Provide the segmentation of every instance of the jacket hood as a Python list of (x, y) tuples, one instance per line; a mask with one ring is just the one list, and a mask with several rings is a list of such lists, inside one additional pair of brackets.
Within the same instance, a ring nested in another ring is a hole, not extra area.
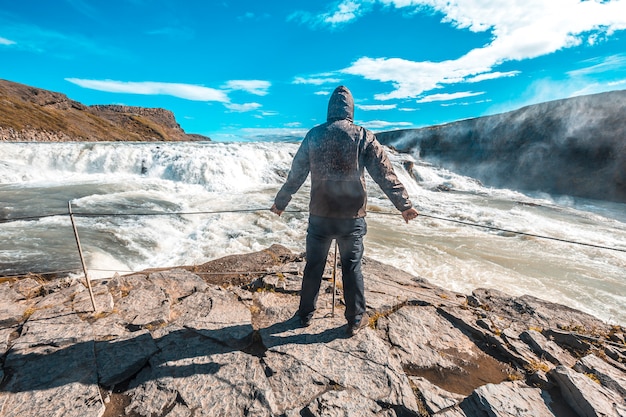
[(346, 86), (339, 86), (333, 92), (329, 100), (327, 116), (327, 121), (332, 121), (346, 119), (353, 122), (354, 112), (354, 102), (352, 94)]

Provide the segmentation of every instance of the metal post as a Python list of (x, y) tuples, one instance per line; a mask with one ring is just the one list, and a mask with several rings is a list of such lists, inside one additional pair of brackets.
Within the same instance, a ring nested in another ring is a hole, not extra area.
[(68, 207), (70, 218), (72, 225), (76, 242), (77, 244), (78, 250), (80, 257), (81, 262), (88, 288), (94, 312), (98, 311), (97, 310), (93, 293), (84, 258), (81, 246), (77, 229), (75, 224), (74, 217), (72, 212), (71, 201), (68, 201)]
[(336, 281), (336, 277), (337, 257), (337, 242), (335, 238), (334, 247), (334, 259), (333, 263), (332, 280), (332, 298), (331, 317), (334, 318), (335, 306)]

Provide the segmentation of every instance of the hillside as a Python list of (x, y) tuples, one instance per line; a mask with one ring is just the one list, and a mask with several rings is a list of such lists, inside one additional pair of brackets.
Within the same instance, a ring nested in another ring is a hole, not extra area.
[(176, 121), (172, 111), (156, 108), (147, 108), (113, 105), (103, 105), (87, 106), (72, 100), (62, 94), (4, 80), (0, 80), (0, 141), (24, 141), (49, 142), (72, 141), (187, 141), (210, 140), (207, 136), (186, 134)]
[(611, 201), (626, 202), (626, 102), (626, 90), (604, 93), (548, 102), (530, 106), (506, 113), (460, 121), (427, 128), (378, 133), (377, 137), (383, 143), (394, 147), (401, 151), (416, 153), (422, 158), (464, 175), (476, 178), (491, 186), (504, 187), (527, 191), (537, 191)]

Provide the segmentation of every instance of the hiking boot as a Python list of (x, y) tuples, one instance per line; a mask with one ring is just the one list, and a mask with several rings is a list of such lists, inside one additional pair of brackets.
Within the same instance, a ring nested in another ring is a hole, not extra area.
[(368, 317), (364, 314), (361, 319), (358, 321), (354, 323), (348, 323), (346, 330), (346, 334), (349, 338), (353, 336), (358, 332), (363, 329), (368, 325)]
[(312, 315), (303, 316), (298, 312), (296, 312), (293, 317), (293, 318), (297, 319), (300, 325), (300, 327), (306, 327), (310, 326)]
[(304, 316), (300, 316), (300, 323), (301, 327), (306, 327), (310, 326), (311, 318), (312, 317)]

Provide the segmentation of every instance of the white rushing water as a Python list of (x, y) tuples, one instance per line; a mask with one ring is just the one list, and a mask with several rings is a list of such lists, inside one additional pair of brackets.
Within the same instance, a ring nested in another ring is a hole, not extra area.
[[(80, 269), (80, 261), (68, 213), (68, 200), (74, 212), (104, 214), (96, 217), (74, 216), (91, 277), (104, 277), (147, 268), (198, 264), (226, 255), (253, 252), (277, 243), (299, 252), (304, 250), (309, 188), (307, 183), (295, 196), (286, 213), (280, 218), (267, 211), (286, 176), (298, 144), (280, 143), (0, 143), (0, 219), (0, 275), (32, 272), (50, 272)], [(467, 293), (478, 287), (496, 288), (512, 295), (529, 294), (580, 309), (611, 323), (626, 325), (626, 253), (480, 228), (424, 216), (406, 225), (378, 187), (368, 178), (369, 208), (365, 255), (395, 266), (451, 290)], [(464, 177), (401, 154), (389, 153), (396, 170), (419, 211), (424, 215), (626, 250), (626, 204), (576, 200), (568, 197), (528, 196), (510, 190), (487, 188), (472, 178)], [(407, 159), (416, 162), (412, 173), (407, 172), (402, 165)], [(134, 213), (179, 213), (171, 215), (127, 215)], [(450, 191), (436, 191), (444, 184)]]

